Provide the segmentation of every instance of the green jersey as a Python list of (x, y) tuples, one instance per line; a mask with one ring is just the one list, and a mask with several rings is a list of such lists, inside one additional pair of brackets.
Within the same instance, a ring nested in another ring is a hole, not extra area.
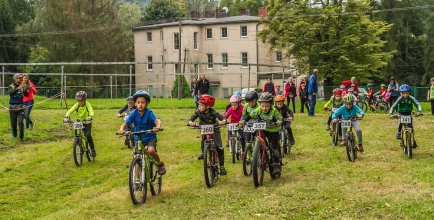
[(429, 97), (430, 99), (434, 99), (434, 87), (432, 84), (429, 89)]
[(256, 105), (253, 107), (252, 107), (248, 104), (245, 105), (243, 109), (242, 116), (246, 116), (247, 115), (254, 110), (259, 107), (259, 105), (257, 102)]
[[(249, 117), (252, 118), (259, 118), (259, 119), (272, 122), (280, 121), (284, 118), (282, 116), (277, 109), (273, 106), (271, 106), (271, 108), (268, 113), (264, 113), (260, 107), (257, 108), (251, 112), (250, 111)], [(266, 127), (265, 131), (270, 132), (278, 132), (280, 129), (280, 127), (276, 125), (277, 126), (267, 126), (267, 129)]]

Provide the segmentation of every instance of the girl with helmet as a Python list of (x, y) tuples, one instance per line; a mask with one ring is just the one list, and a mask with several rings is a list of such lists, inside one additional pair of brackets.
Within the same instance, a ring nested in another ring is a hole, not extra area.
[(70, 121), (69, 116), (74, 112), (76, 112), (77, 116), (77, 120), (78, 119), (83, 123), (84, 127), (84, 131), (92, 153), (92, 157), (96, 157), (96, 153), (93, 140), (91, 133), (92, 125), (92, 120), (94, 113), (93, 109), (91, 105), (87, 100), (86, 102), (87, 96), (87, 95), (85, 91), (80, 91), (76, 93), (75, 98), (78, 102), (68, 110), (64, 118), (64, 122), (66, 123)]
[[(410, 91), (411, 89), (409, 85), (405, 84), (404, 84), (399, 87), (399, 90), (401, 95), (391, 107), (390, 110), (389, 114), (390, 118), (394, 118), (395, 116), (393, 115), (394, 111), (397, 111), (399, 115), (411, 115), (413, 108), (413, 106), (417, 108), (417, 115), (420, 115), (422, 110), (421, 106), (417, 100), (412, 96), (410, 95)], [(398, 131), (396, 135), (396, 139), (401, 139), (401, 135), (400, 130), (401, 132), (402, 125), (400, 122), (398, 126)], [(413, 127), (412, 121), (409, 125), (410, 128), (414, 128)], [(413, 148), (417, 148), (416, 141), (414, 141), (415, 145)]]
[[(348, 94), (343, 98), (345, 105), (342, 106), (332, 114), (332, 117), (333, 123), (336, 123), (339, 117), (343, 117), (341, 118), (345, 120), (349, 120), (351, 119), (352, 126), (356, 132), (359, 146), (359, 152), (363, 153), (365, 151), (364, 150), (362, 142), (362, 132), (359, 121), (358, 120), (354, 120), (352, 119), (358, 118), (362, 118), (365, 114), (358, 106), (354, 104), (355, 99), (354, 99), (353, 95)], [(346, 145), (347, 138), (346, 135), (344, 135), (344, 139), (341, 143), (342, 147)], [(346, 128), (342, 128), (342, 134), (346, 133)]]
[(291, 122), (294, 118), (294, 114), (288, 106), (284, 104), (285, 98), (283, 95), (277, 95), (274, 99), (275, 104), (275, 108), (277, 109), (282, 116), (284, 118), (289, 120), (285, 122), (285, 129), (287, 130), (288, 134), (288, 141), (291, 146), (295, 144), (295, 142), (291, 126)]
[[(333, 90), (333, 96), (331, 96), (330, 100), (327, 102), (323, 108), (323, 110), (328, 110), (328, 106), (331, 104), (332, 104), (332, 108), (331, 110), (335, 109), (335, 110), (344, 104), (344, 102), (342, 99), (342, 90), (337, 88)], [(326, 130), (330, 130), (330, 124), (332, 119), (331, 117), (334, 111), (332, 111), (328, 119), (326, 126)], [(340, 136), (342, 135), (340, 132)]]
[[(133, 110), (137, 109), (136, 108), (135, 104), (133, 100), (133, 96), (128, 96), (126, 100), (127, 104), (121, 109), (118, 111), (117, 118), (120, 118), (122, 113), (125, 112), (125, 117), (129, 116)], [(128, 124), (126, 128), (126, 131), (132, 131), (133, 129), (133, 124)], [(128, 146), (128, 140), (126, 137), (124, 144)]]
[[(214, 106), (215, 100), (211, 95), (205, 94), (198, 97), (199, 106), (197, 110), (193, 114), (190, 118), (188, 124), (191, 126), (195, 126), (194, 121), (199, 117), (199, 125), (208, 124), (214, 124), (218, 123), (223, 126), (226, 122), (225, 118), (214, 109), (212, 107)], [(214, 130), (213, 138), (217, 148), (218, 156), (220, 167), (220, 175), (226, 175), (227, 172), (224, 166), (224, 150), (222, 146), (221, 134), (218, 128)], [(201, 153), (197, 156), (198, 160), (203, 159), (203, 152), (204, 148), (203, 143), (204, 139), (201, 142)]]
[(374, 104), (374, 91), (372, 87), (374, 86), (370, 83), (368, 85), (367, 83), (368, 92), (367, 90), (368, 104), (372, 111), (377, 111), (377, 110)]
[[(146, 91), (140, 90), (135, 92), (132, 98), (136, 106), (136, 110), (132, 111), (129, 116), (121, 126), (117, 134), (123, 134), (128, 124), (134, 124), (134, 130), (135, 132), (143, 130), (151, 130), (151, 129), (155, 132), (159, 131), (161, 127), (161, 120), (148, 108), (151, 98), (149, 94)], [(165, 175), (166, 171), (164, 164), (160, 159), (156, 149), (157, 141), (157, 133), (152, 133), (150, 134), (145, 134), (141, 135), (143, 146), (147, 146), (147, 150), (148, 152), (156, 162), (158, 167), (158, 171), (159, 175)], [(139, 137), (135, 136), (136, 144)]]
[[(241, 120), (244, 107), (241, 103), (243, 97), (233, 94), (230, 99), (231, 108), (228, 109), (224, 115), (224, 118), (228, 119), (230, 116), (230, 123), (237, 123)], [(239, 133), (241, 138), (242, 152), (244, 152), (245, 146), (245, 140), (244, 133), (242, 130), (238, 130)], [(227, 140), (226, 147), (230, 146), (229, 145), (228, 142)], [(228, 131), (228, 141), (229, 139), (229, 129)]]
[[(241, 92), (240, 91), (237, 91), (233, 92), (233, 93), (231, 97), (233, 96), (237, 96), (241, 97)], [(229, 107), (230, 109), (232, 105), (231, 102), (226, 106), (226, 113), (229, 109)]]
[(278, 126), (269, 126), (265, 129), (264, 133), (268, 140), (268, 142), (273, 152), (274, 160), (274, 164), (273, 175), (281, 173), (280, 160), (280, 155), (278, 149), (279, 131), (279, 127), (282, 123), (283, 118), (277, 109), (273, 107), (273, 94), (266, 92), (262, 93), (258, 100), (260, 107), (259, 107), (245, 116), (242, 117), (244, 118), (240, 121), (240, 125), (243, 125), (245, 121), (248, 121), (253, 118), (258, 118), (261, 120), (276, 122)]
[(385, 100), (386, 93), (387, 91), (386, 86), (384, 83), (380, 85), (380, 89), (379, 93), (384, 100)]

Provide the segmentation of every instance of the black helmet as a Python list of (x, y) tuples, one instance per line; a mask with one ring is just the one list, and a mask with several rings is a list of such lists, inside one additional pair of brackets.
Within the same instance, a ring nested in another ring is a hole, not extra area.
[(127, 97), (126, 101), (129, 102), (134, 102), (133, 97), (134, 96), (130, 96), (128, 97)]
[(274, 98), (272, 94), (268, 92), (264, 92), (266, 93), (262, 93), (258, 100), (258, 102), (266, 102), (273, 103), (273, 100)]
[(88, 97), (87, 96), (86, 92), (82, 91), (78, 91), (80, 92), (77, 92), (75, 98), (77, 101), (84, 100)]
[(245, 96), (245, 100), (248, 101), (258, 100), (258, 96), (257, 92), (253, 91), (248, 91), (246, 95)]
[(151, 100), (150, 96), (146, 91), (140, 90), (138, 91), (136, 91), (133, 96), (133, 101), (135, 102), (138, 97), (144, 97), (149, 103)]

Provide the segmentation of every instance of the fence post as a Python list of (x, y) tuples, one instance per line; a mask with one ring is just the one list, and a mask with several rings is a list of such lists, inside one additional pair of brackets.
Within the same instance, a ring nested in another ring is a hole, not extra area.
[(129, 90), (129, 95), (132, 95), (132, 65), (130, 65), (130, 80), (129, 85), (130, 83)]
[(4, 99), (5, 89), (4, 80), (4, 76), (5, 72), (4, 74), (5, 68), (6, 67), (2, 66), (2, 86), (3, 88), (2, 89), (3, 93), (2, 91), (3, 95), (3, 101), (2, 102), (4, 106)]
[(413, 87), (414, 92), (414, 96), (416, 100), (418, 99), (417, 95), (418, 97), (417, 88), (415, 84)]
[(110, 76), (110, 89), (111, 101), (112, 103), (113, 93), (112, 95), (113, 91), (113, 87), (112, 78), (114, 77)]
[[(60, 88), (61, 86), (61, 92), (62, 92), (64, 84), (63, 71), (64, 69), (62, 64), (61, 69), (61, 83)], [(62, 97), (60, 97), (60, 107), (62, 107)]]

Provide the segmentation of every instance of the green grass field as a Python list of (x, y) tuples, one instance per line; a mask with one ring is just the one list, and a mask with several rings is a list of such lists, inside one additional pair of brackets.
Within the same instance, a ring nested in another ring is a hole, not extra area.
[[(204, 182), (202, 164), (195, 158), (200, 151), (200, 130), (193, 130), (185, 125), (193, 112), (193, 103), (192, 99), (174, 100), (166, 99), (152, 100), (150, 107), (161, 120), (165, 130), (158, 134), (158, 152), (166, 165), (167, 173), (163, 178), (163, 193), (155, 197), (149, 196), (145, 205), (133, 206), (128, 191), (128, 166), (133, 153), (123, 145), (123, 139), (115, 135), (123, 120), (116, 118), (117, 111), (125, 104), (124, 99), (108, 100), (89, 100), (95, 109), (93, 136), (98, 155), (92, 164), (85, 160), (81, 168), (74, 164), (72, 152), (72, 132), (61, 122), (66, 111), (65, 104), (61, 109), (59, 99), (39, 103), (45, 99), (38, 96), (31, 116), (36, 123), (35, 130), (26, 131), (24, 142), (13, 140), (11, 136), (8, 112), (4, 109), (0, 110), (0, 162), (0, 219), (136, 219), (150, 217), (157, 219), (361, 219), (431, 219), (434, 214), (434, 169), (434, 152), (431, 135), (434, 128), (434, 118), (431, 114), (427, 103), (423, 103), (425, 116), (414, 119), (417, 139), (419, 147), (414, 150), (413, 158), (409, 159), (404, 155), (395, 136), (397, 120), (390, 120), (386, 115), (368, 114), (361, 122), (363, 133), (365, 153), (358, 156), (355, 163), (348, 162), (344, 148), (331, 146), (328, 134), (324, 129), (328, 115), (320, 111), (325, 102), (317, 102), (317, 117), (296, 114), (293, 126), (296, 143), (291, 154), (283, 159), (287, 164), (283, 167), (281, 179), (272, 180), (267, 172), (262, 187), (255, 188), (251, 177), (243, 176), (241, 161), (234, 164), (230, 162), (228, 149), (225, 150), (228, 175), (221, 177), (213, 188), (207, 188)], [(217, 100), (216, 109), (222, 114), (228, 100)], [(68, 100), (68, 106), (74, 105), (75, 100)], [(227, 132), (222, 132), (224, 140)]]

